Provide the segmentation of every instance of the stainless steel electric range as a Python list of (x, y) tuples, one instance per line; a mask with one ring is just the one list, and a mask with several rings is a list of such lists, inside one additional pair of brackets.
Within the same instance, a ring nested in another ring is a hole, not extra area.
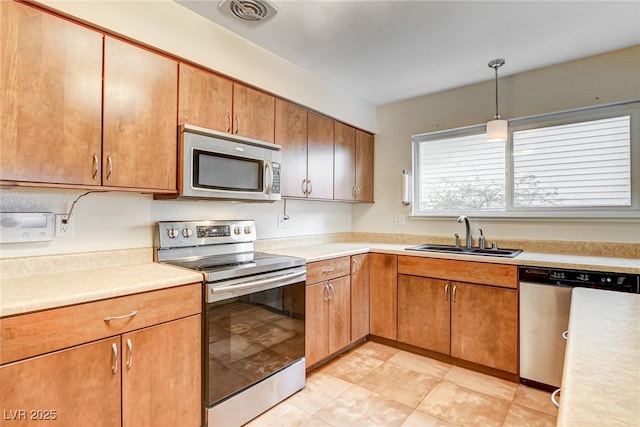
[(162, 221), (157, 223), (156, 261), (202, 272), (204, 277), (203, 314), (203, 426), (240, 426), (305, 386), (305, 299), (306, 259), (255, 252), (256, 228), (253, 220), (236, 221)]

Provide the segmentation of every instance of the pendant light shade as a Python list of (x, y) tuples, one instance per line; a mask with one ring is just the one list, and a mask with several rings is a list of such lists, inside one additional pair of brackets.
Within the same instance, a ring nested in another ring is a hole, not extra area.
[(486, 137), (488, 142), (503, 142), (507, 140), (508, 132), (508, 121), (501, 119), (497, 119), (488, 122), (486, 126)]
[(493, 120), (487, 123), (486, 128), (486, 136), (488, 142), (503, 142), (507, 140), (508, 134), (508, 121), (500, 118), (501, 117), (498, 111), (498, 68), (505, 64), (505, 59), (495, 59), (489, 62), (488, 67), (495, 69), (495, 95), (496, 113)]

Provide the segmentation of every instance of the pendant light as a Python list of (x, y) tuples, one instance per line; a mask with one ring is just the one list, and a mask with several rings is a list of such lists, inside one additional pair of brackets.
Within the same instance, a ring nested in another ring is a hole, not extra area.
[(496, 113), (493, 120), (488, 122), (486, 126), (486, 134), (488, 142), (503, 142), (507, 140), (508, 134), (508, 121), (500, 118), (501, 117), (498, 111), (498, 68), (505, 64), (505, 59), (494, 59), (488, 63), (488, 67), (495, 69), (495, 93)]

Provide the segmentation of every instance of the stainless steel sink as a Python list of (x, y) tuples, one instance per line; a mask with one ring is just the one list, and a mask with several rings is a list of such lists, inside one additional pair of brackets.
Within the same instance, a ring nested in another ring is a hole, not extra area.
[(523, 251), (519, 249), (508, 249), (504, 248), (496, 249), (472, 247), (472, 248), (448, 245), (423, 244), (421, 245), (406, 248), (407, 250), (411, 250), (429, 252), (451, 253), (455, 254), (487, 256), (504, 257), (513, 258)]

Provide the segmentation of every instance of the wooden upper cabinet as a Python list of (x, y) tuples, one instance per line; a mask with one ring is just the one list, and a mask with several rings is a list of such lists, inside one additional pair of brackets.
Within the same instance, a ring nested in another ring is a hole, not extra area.
[(100, 185), (99, 160), (101, 149), (102, 65), (102, 34), (14, 1), (0, 1), (0, 56), (0, 180), (87, 185)]
[(333, 199), (334, 159), (334, 120), (308, 111), (308, 150), (307, 171), (309, 198), (318, 199)]
[(355, 200), (357, 196), (356, 181), (356, 135), (354, 128), (339, 122), (335, 122), (334, 161), (334, 198), (337, 200), (346, 200), (350, 201)]
[(356, 176), (355, 180), (358, 191), (357, 201), (362, 202), (374, 202), (373, 180), (374, 168), (374, 139), (373, 135), (367, 133), (356, 129), (356, 167), (355, 165)]
[(216, 74), (188, 64), (180, 63), (179, 90), (179, 103), (178, 124), (189, 124), (223, 132), (232, 132), (232, 116), (233, 82)]
[(152, 189), (158, 192), (170, 192), (176, 190), (177, 137), (177, 109), (178, 63), (173, 60), (125, 42), (109, 37), (105, 37), (103, 151), (103, 185), (107, 186)]
[(233, 87), (233, 133), (242, 136), (273, 143), (274, 139), (275, 115), (275, 97), (260, 91), (238, 83), (234, 82)]
[(282, 185), (281, 192), (281, 196), (298, 197), (305, 197), (304, 186), (307, 174), (307, 110), (294, 104), (280, 99), (276, 99), (275, 106), (275, 143), (282, 146), (282, 171), (281, 181)]

